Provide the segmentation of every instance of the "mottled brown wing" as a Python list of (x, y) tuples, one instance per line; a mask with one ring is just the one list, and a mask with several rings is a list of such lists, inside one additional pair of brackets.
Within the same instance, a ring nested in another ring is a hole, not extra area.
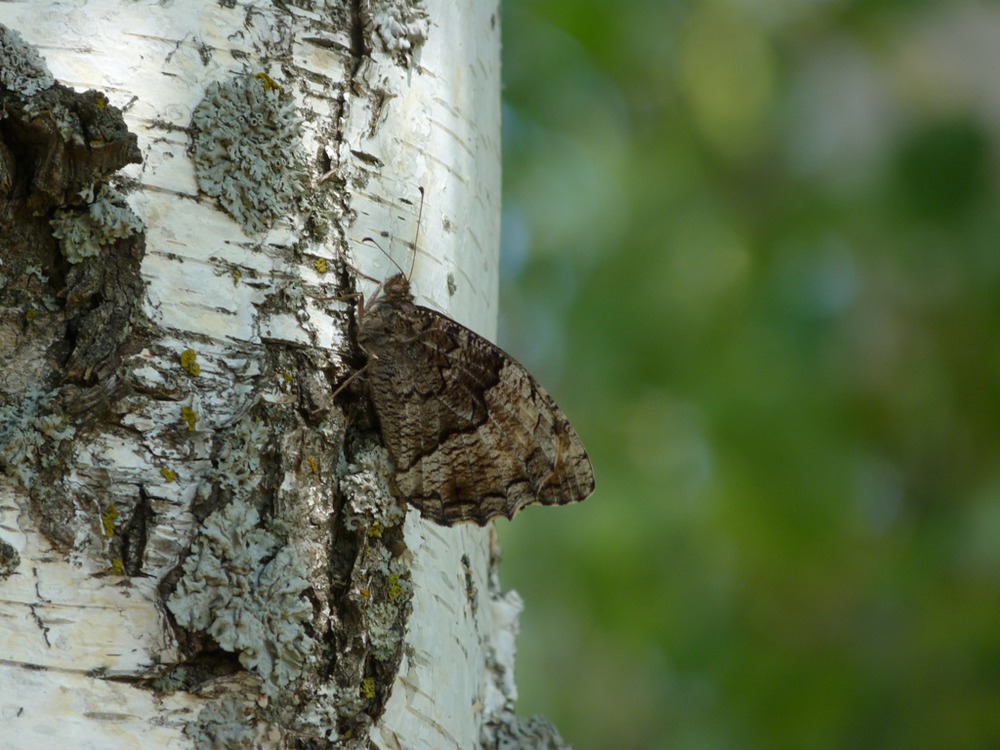
[(390, 295), (374, 304), (361, 323), (359, 339), (371, 356), (367, 378), (387, 449), (395, 463), (397, 491), (426, 517), (446, 526), (463, 520), (483, 524), (498, 516), (510, 518), (529, 503), (562, 504), (584, 500), (594, 491), (593, 469), (581, 441), (558, 406), (528, 372), (496, 346), (442, 314), (416, 305), (408, 297)]

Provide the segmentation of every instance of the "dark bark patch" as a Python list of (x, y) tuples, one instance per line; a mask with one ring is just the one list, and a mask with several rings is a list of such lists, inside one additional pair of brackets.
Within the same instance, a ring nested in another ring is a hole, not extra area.
[[(77, 92), (50, 79), (38, 54), (10, 29), (0, 26), (0, 171), (0, 345), (4, 366), (0, 378), (0, 413), (20, 420), (13, 428), (9, 419), (0, 433), (0, 468), (30, 493), (32, 512), (45, 536), (59, 549), (71, 548), (79, 530), (77, 499), (64, 483), (72, 453), (69, 447), (99, 421), (109, 417), (109, 400), (121, 394), (120, 362), (144, 322), (140, 311), (145, 289), (139, 270), (145, 248), (140, 222), (108, 183), (122, 166), (141, 161), (136, 135), (129, 133), (122, 114), (100, 91)], [(101, 491), (102, 479), (96, 476), (93, 493)]]

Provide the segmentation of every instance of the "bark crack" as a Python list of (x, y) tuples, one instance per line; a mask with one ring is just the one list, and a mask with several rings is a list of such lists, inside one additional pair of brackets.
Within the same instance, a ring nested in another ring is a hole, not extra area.
[[(49, 628), (39, 615), (36, 609), (37, 605), (33, 603), (29, 605), (29, 611), (34, 622), (41, 632), (47, 648), (52, 647), (49, 637)], [(33, 567), (32, 571), (35, 579), (35, 590), (38, 601), (44, 603), (48, 603), (48, 599), (44, 597), (41, 593), (37, 567)]]

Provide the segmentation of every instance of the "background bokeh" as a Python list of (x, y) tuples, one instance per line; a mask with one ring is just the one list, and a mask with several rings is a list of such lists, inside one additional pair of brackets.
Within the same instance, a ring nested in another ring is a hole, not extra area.
[(512, 524), (500, 524), (504, 582), (526, 598), (518, 663), (519, 714), (544, 713), (579, 750), (651, 749), (1000, 748), (1000, 179), (1000, 5), (993, 2), (782, 0), (504, 0), (505, 197), (501, 341), (555, 394), (588, 445), (598, 480), (597, 494), (581, 506), (528, 510)]

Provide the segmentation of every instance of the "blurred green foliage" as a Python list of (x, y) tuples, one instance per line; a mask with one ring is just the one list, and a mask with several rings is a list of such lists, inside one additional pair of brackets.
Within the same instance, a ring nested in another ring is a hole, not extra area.
[(708, 2), (504, 0), (505, 197), (502, 340), (553, 392), (588, 444), (598, 481), (597, 495), (577, 507), (531, 510), (501, 531), (504, 582), (526, 597), (518, 663), (519, 713), (545, 713), (578, 749), (1000, 748), (1000, 153), (1000, 6), (987, 2), (716, 0)]

